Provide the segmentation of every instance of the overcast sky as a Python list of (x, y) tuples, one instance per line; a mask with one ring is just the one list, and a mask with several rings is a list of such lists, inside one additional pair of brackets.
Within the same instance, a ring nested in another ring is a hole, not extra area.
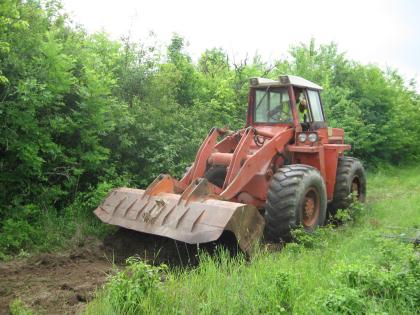
[(256, 51), (268, 61), (286, 56), (289, 46), (301, 42), (307, 43), (313, 36), (318, 43), (336, 42), (340, 51), (345, 52), (349, 58), (365, 63), (374, 63), (384, 68), (388, 66), (398, 69), (406, 79), (415, 78), (420, 82), (420, 1), (414, 0), (338, 0), (250, 1), (246, 0), (238, 1), (229, 0), (195, 1), (177, 0), (173, 1), (151, 0), (63, 0), (65, 9), (71, 13), (74, 21), (83, 25), (90, 32), (104, 30), (116, 39), (131, 33), (131, 40), (145, 39), (152, 30), (160, 42), (167, 44), (174, 32), (186, 38), (189, 44), (187, 50), (196, 60), (206, 48), (220, 47), (238, 59), (247, 53), (252, 56)]

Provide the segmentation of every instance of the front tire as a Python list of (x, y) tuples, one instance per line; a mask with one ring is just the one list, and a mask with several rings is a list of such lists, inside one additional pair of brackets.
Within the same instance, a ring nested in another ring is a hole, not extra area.
[(310, 232), (324, 223), (326, 217), (327, 199), (326, 189), (324, 181), (318, 170), (310, 166), (296, 164), (294, 165), (289, 165), (279, 169), (272, 178), (269, 187), (267, 198), (265, 211), (266, 227), (266, 235), (270, 240), (279, 241), (287, 241), (291, 240), (291, 233), (292, 229), (302, 225), (306, 231)]

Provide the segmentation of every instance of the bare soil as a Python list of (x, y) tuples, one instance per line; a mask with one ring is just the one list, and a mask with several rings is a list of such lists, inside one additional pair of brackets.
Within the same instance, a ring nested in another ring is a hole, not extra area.
[(0, 263), (0, 315), (10, 314), (9, 304), (18, 297), (23, 303), (37, 314), (82, 314), (87, 302), (93, 299), (96, 290), (100, 289), (106, 281), (108, 276), (124, 266), (125, 259), (135, 255), (152, 264), (164, 263), (181, 267), (194, 265), (198, 262), (197, 255), (197, 247), (169, 239), (121, 229), (108, 237), (103, 241), (95, 240), (86, 241), (84, 245), (72, 248), (63, 252), (38, 254), (28, 258)]
[(40, 314), (72, 314), (81, 313), (87, 301), (91, 300), (96, 289), (101, 287), (106, 280), (107, 276), (112, 270), (112, 264), (107, 258), (102, 246), (97, 242), (90, 242), (90, 244), (64, 252), (51, 254), (50, 253), (40, 254), (27, 258), (0, 264), (0, 314), (9, 314), (9, 303), (18, 297), (32, 310)]

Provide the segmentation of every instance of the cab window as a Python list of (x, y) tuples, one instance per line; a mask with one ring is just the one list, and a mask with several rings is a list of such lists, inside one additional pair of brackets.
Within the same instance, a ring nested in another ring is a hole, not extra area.
[(308, 94), (313, 121), (324, 121), (324, 117), (323, 114), (319, 95), (318, 91), (308, 90)]
[(292, 117), (292, 113), (290, 107), (290, 102), (288, 93), (287, 89), (279, 89), (273, 90), (268, 89), (264, 90), (256, 90), (255, 98), (254, 111), (255, 122), (264, 123), (289, 123), (293, 121)]

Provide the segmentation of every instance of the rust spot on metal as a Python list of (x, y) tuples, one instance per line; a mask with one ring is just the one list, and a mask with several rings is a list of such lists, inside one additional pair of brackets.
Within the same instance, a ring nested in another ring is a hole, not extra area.
[(162, 199), (159, 199), (155, 200), (156, 204), (161, 207), (165, 207), (166, 205), (165, 201)]
[(302, 211), (303, 217), (302, 222), (304, 226), (308, 227), (312, 227), (317, 223), (319, 215), (320, 209), (320, 198), (319, 194), (315, 189), (311, 188), (306, 192)]
[(166, 204), (164, 200), (155, 200), (156, 204), (156, 205), (158, 209), (157, 211), (150, 211), (150, 217), (151, 215), (150, 223), (153, 224), (155, 223), (158, 218), (165, 209), (167, 204)]
[(156, 204), (148, 211), (143, 213), (142, 216), (144, 222), (146, 223), (150, 222), (150, 221), (152, 217), (151, 218), (151, 213), (157, 205)]

